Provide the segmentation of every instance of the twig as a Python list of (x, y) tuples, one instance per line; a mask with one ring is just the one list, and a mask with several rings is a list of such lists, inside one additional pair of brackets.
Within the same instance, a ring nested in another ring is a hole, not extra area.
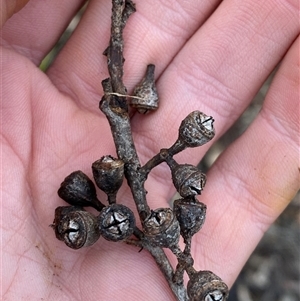
[[(118, 157), (104, 156), (92, 164), (93, 176), (98, 188), (105, 192), (108, 198), (107, 207), (98, 200), (94, 183), (81, 171), (75, 171), (65, 178), (58, 191), (59, 196), (72, 206), (58, 207), (55, 211), (55, 218), (51, 226), (54, 230), (56, 237), (71, 248), (76, 249), (92, 245), (101, 237), (111, 241), (122, 241), (149, 251), (168, 283), (174, 295), (178, 301), (206, 301), (211, 300), (226, 301), (228, 294), (228, 287), (219, 277), (209, 271), (196, 271), (193, 266), (194, 262), (191, 253), (191, 237), (200, 230), (205, 220), (206, 206), (197, 200), (194, 195), (201, 194), (206, 182), (206, 176), (194, 166), (189, 164), (180, 164), (175, 161), (173, 156), (188, 147), (200, 146), (214, 138), (213, 118), (198, 111), (191, 112), (181, 123), (177, 140), (171, 147), (162, 149), (142, 167), (137, 154), (132, 135), (126, 90), (123, 80), (123, 50), (124, 46), (123, 37), (123, 30), (129, 17), (135, 10), (135, 6), (131, 0), (112, 0), (112, 15), (111, 36), (108, 48), (103, 52), (107, 57), (107, 63), (110, 77), (102, 82), (104, 93), (99, 105), (100, 109), (106, 116), (110, 125)], [(166, 162), (170, 169), (174, 186), (183, 198), (174, 201), (173, 208), (158, 208), (151, 211), (146, 198), (146, 191), (144, 185), (150, 171), (162, 162)], [(144, 78), (136, 87), (130, 105), (142, 114), (156, 110), (158, 106), (158, 97), (155, 85), (154, 72), (156, 67), (152, 64), (148, 64)], [(117, 203), (117, 193), (122, 184), (125, 175), (137, 209), (142, 226), (142, 231), (136, 225), (134, 214), (128, 207)], [(162, 248), (169, 248), (176, 257), (178, 262), (175, 272)], [(100, 212), (97, 217), (82, 207), (93, 207)], [(180, 235), (183, 237), (185, 245), (184, 252), (178, 246)], [(183, 278), (185, 271), (190, 279), (186, 289), (183, 282)], [(130, 238), (134, 235), (135, 239)]]

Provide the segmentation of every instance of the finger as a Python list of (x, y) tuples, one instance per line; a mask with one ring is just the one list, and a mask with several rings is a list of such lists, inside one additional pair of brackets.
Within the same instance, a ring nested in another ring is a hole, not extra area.
[[(175, 141), (181, 120), (193, 110), (199, 110), (215, 117), (216, 138), (224, 133), (244, 110), (250, 102), (266, 78), (278, 63), (299, 32), (297, 11), (285, 2), (278, 3), (275, 7), (273, 1), (260, 2), (248, 0), (238, 4), (234, 1), (224, 1), (218, 9), (201, 29), (196, 33), (179, 53), (159, 80), (157, 88), (160, 93), (160, 109), (154, 114), (146, 117), (142, 116), (135, 116), (132, 123), (137, 149), (143, 162), (152, 157), (161, 148), (170, 146)], [(150, 175), (148, 186), (150, 190), (160, 191), (160, 198), (168, 199), (172, 193), (167, 188), (167, 183), (170, 179), (170, 173), (166, 165), (159, 165)], [(178, 155), (179, 162), (197, 163), (207, 149), (209, 145), (200, 148), (187, 150)]]
[[(51, 49), (57, 41), (77, 11), (84, 2), (83, 0), (66, 1), (54, 0), (46, 0), (42, 1), (36, 0), (30, 0), (24, 8), (10, 18), (3, 27), (1, 44), (5, 47), (14, 49), (14, 50), (27, 57), (37, 65), (38, 65), (45, 56)], [(9, 1), (5, 1), (4, 4), (10, 3)]]
[(208, 184), (202, 199), (208, 206), (208, 213), (205, 226), (196, 238), (194, 251), (197, 256), (198, 266), (205, 269), (209, 267), (223, 277), (227, 283), (232, 284), (240, 270), (268, 227), (279, 215), (298, 191), (300, 182), (299, 171), (299, 66), (298, 58), (299, 41), (299, 36), (284, 59), (281, 66), (272, 83), (261, 111), (255, 121), (241, 137), (221, 155), (208, 174)]
[(4, 0), (5, 1), (1, 1), (1, 11), (0, 16), (1, 14), (0, 24), (0, 28), (2, 28), (3, 24), (14, 14), (24, 7), (29, 0), (12, 0), (8, 1)]
[[(143, 77), (147, 63), (157, 63), (156, 77), (163, 70), (186, 41), (208, 16), (220, 1), (205, 1), (199, 6), (198, 0), (185, 2), (179, 1), (145, 1), (136, 3), (137, 11), (130, 18), (124, 31), (125, 49), (124, 81), (129, 90)], [(54, 63), (48, 73), (51, 79), (61, 91), (72, 96), (78, 104), (91, 110), (95, 105), (103, 93), (100, 82), (108, 76), (106, 59), (102, 54), (108, 45), (110, 33), (111, 13), (111, 5), (110, 1), (101, 2), (97, 1), (91, 1), (78, 27)]]

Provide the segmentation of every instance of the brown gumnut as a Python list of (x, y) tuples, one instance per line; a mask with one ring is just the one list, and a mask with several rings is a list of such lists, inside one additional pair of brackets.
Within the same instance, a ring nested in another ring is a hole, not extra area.
[(62, 206), (56, 208), (55, 213), (55, 217), (52, 225), (51, 226), (55, 232), (56, 238), (62, 241), (69, 247), (74, 249), (78, 249), (84, 247), (89, 246), (93, 244), (98, 240), (100, 236), (100, 232), (98, 226), (97, 218), (90, 213), (85, 211), (81, 207), (69, 206)]

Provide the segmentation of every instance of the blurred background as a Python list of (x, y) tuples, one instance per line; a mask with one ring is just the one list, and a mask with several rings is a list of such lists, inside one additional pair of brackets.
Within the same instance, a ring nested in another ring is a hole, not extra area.
[[(231, 290), (230, 294), (229, 301), (300, 301), (300, 194), (299, 191), (295, 198), (276, 221), (265, 234), (263, 238), (245, 265)], [(200, 164), (201, 169), (205, 172), (213, 163), (222, 151), (245, 131), (251, 122), (253, 121), (260, 110), (267, 91), (273, 78), (274, 71), (266, 81), (257, 94), (248, 108), (232, 127), (219, 139), (207, 153)], [(45, 58), (39, 67), (44, 71), (47, 70), (76, 27), (86, 6), (85, 5), (71, 22), (68, 27), (52, 50)]]

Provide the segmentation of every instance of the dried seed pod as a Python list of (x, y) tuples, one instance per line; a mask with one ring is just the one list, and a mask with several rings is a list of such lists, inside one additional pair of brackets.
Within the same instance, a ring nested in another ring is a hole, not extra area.
[(150, 111), (156, 110), (158, 107), (158, 96), (157, 91), (155, 86), (155, 82), (154, 75), (155, 65), (152, 64), (148, 64), (145, 76), (142, 80), (136, 87), (134, 90), (133, 95), (134, 97), (130, 99), (130, 105), (135, 108), (136, 108), (139, 113), (144, 114), (148, 113)]
[(173, 183), (179, 194), (183, 197), (187, 197), (195, 195), (200, 194), (204, 187), (206, 183), (206, 175), (200, 171), (197, 167), (187, 164), (178, 165), (171, 168), (172, 172), (172, 177)]
[(204, 223), (206, 214), (206, 205), (200, 202), (194, 198), (188, 198), (184, 199), (175, 200), (173, 206), (173, 211), (180, 225), (180, 230), (181, 234), (185, 240), (189, 240), (193, 235), (199, 231)]
[(58, 193), (59, 197), (71, 205), (76, 206), (88, 207), (89, 206), (93, 207), (99, 211), (105, 206), (97, 199), (95, 186), (91, 180), (81, 171), (76, 171), (68, 175), (61, 184), (60, 189), (59, 187)]
[(158, 246), (162, 247), (169, 248), (178, 244), (180, 235), (180, 229), (179, 224), (174, 215), (172, 210), (169, 208), (160, 208), (151, 212), (151, 214), (144, 222), (143, 226), (145, 235), (146, 235), (150, 242), (154, 246)]
[(56, 238), (65, 242), (66, 245), (71, 248), (76, 249), (92, 245), (99, 239), (100, 233), (98, 225), (97, 218), (90, 213), (85, 211), (81, 207), (69, 206), (65, 206), (63, 207), (57, 207), (55, 211), (55, 217), (52, 225), (51, 225), (55, 232)]
[(188, 115), (181, 123), (179, 130), (179, 140), (187, 147), (195, 147), (200, 146), (210, 141), (214, 137), (215, 133), (213, 125), (214, 119), (199, 111), (194, 111)]
[(228, 296), (228, 289), (227, 285), (223, 282), (221, 278), (209, 271), (200, 271), (195, 273), (191, 276), (189, 281), (187, 285), (187, 291), (190, 301), (223, 301), (227, 300)]
[(122, 184), (124, 176), (124, 163), (122, 160), (114, 158), (111, 156), (103, 156), (102, 158), (94, 162), (92, 165), (93, 176), (98, 187), (108, 195), (113, 195), (117, 193)]
[(101, 235), (106, 239), (110, 241), (121, 241), (129, 237), (133, 233), (135, 225), (135, 218), (133, 212), (127, 207), (123, 205), (119, 204), (111, 204), (103, 209), (98, 217), (99, 227)]

